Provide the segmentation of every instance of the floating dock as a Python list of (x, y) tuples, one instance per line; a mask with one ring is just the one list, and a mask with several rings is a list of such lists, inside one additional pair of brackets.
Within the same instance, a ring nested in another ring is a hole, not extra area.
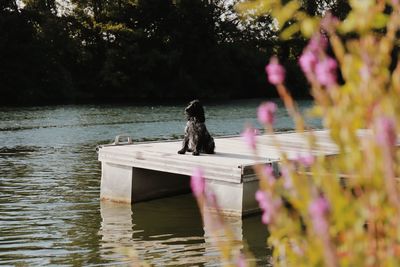
[(284, 133), (272, 135), (263, 135), (257, 136), (257, 143), (258, 157), (252, 152), (239, 136), (215, 138), (216, 154), (201, 154), (197, 156), (188, 153), (181, 155), (176, 153), (181, 147), (181, 141), (154, 142), (129, 144), (117, 145), (106, 145), (99, 148), (99, 160), (102, 164), (101, 191), (100, 196), (101, 200), (108, 200), (118, 202), (130, 203), (180, 194), (190, 192), (189, 181), (194, 168), (199, 167), (203, 169), (206, 182), (206, 190), (212, 190), (216, 195), (220, 206), (226, 214), (245, 215), (258, 211), (258, 205), (254, 196), (258, 186), (258, 180), (251, 167), (258, 163), (270, 164), (274, 165), (279, 162), (280, 154), (277, 147), (282, 151), (286, 152), (290, 159), (302, 154), (309, 153), (328, 156), (338, 154), (338, 148), (330, 139), (328, 130), (320, 130), (311, 132), (316, 138), (316, 146), (310, 149), (308, 139), (310, 132), (302, 133)]

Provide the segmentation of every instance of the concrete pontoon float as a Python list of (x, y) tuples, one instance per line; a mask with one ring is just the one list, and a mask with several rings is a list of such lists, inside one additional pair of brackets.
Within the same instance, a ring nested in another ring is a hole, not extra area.
[[(189, 192), (189, 179), (195, 167), (203, 168), (206, 181), (206, 190), (212, 190), (216, 195), (220, 206), (225, 213), (235, 215), (246, 215), (258, 211), (258, 204), (253, 196), (258, 188), (258, 180), (251, 167), (258, 163), (271, 164), (276, 167), (279, 162), (279, 152), (277, 147), (288, 154), (289, 158), (308, 153), (330, 156), (338, 153), (338, 148), (330, 139), (328, 130), (318, 130), (311, 133), (316, 137), (316, 145), (310, 150), (308, 140), (308, 136), (311, 132), (299, 133), (294, 132), (271, 135), (261, 135), (257, 137), (259, 156), (255, 157), (253, 153), (242, 140), (240, 136), (215, 138), (216, 148), (216, 154), (200, 154), (200, 156), (193, 156), (190, 152), (184, 155), (176, 154), (181, 146), (181, 141), (173, 141), (138, 143), (132, 143), (130, 138), (124, 143), (120, 143), (120, 135), (113, 144), (100, 146), (98, 152), (98, 158), (102, 166), (101, 186), (100, 199), (128, 203), (166, 197)], [(361, 131), (360, 136), (368, 133)]]

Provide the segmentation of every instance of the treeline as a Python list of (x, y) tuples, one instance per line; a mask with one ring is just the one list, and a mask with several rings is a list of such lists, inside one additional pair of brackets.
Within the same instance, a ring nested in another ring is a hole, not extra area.
[[(295, 62), (304, 45), (304, 41), (300, 39), (283, 43), (277, 41), (273, 33), (266, 31), (270, 18), (266, 17), (259, 18), (250, 23), (241, 22), (232, 12), (232, 7), (222, 0), (77, 0), (61, 2), (53, 0), (25, 0), (19, 5), (16, 0), (0, 0), (0, 104), (32, 104), (128, 101), (190, 99), (197, 97), (214, 99), (271, 96), (276, 92), (268, 89), (264, 69), (270, 55), (278, 53), (291, 74), (288, 82), (295, 86), (297, 95), (307, 95), (307, 85), (298, 73), (298, 68)], [(314, 0), (304, 6), (310, 12), (318, 12)]]

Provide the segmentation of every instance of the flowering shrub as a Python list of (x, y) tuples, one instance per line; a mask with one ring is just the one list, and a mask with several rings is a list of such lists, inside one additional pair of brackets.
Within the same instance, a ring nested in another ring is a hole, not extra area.
[[(328, 12), (322, 17), (311, 17), (302, 11), (297, 1), (275, 1), (257, 0), (238, 4), (238, 10), (244, 14), (271, 14), (284, 39), (299, 31), (310, 40), (299, 59), (299, 65), (311, 86), (311, 92), (314, 98), (313, 115), (322, 117), (324, 126), (330, 130), (331, 138), (336, 144), (340, 152), (334, 157), (306, 154), (290, 160), (287, 155), (281, 153), (281, 176), (275, 177), (273, 172), (262, 170), (263, 166), (254, 166), (260, 178), (260, 190), (255, 194), (263, 213), (262, 222), (267, 225), (270, 233), (267, 243), (273, 247), (273, 263), (277, 266), (400, 266), (400, 199), (398, 182), (399, 172), (399, 152), (395, 149), (400, 118), (400, 65), (397, 60), (396, 36), (400, 26), (400, 1), (349, 1), (352, 8), (346, 19), (340, 21)], [(302, 117), (284, 84), (285, 71), (274, 56), (266, 68), (269, 83), (275, 85), (288, 110), (296, 123), (296, 131), (303, 132), (306, 128)], [(273, 131), (273, 109), (262, 103), (258, 112), (259, 120), (269, 132)], [(256, 153), (256, 145), (252, 130), (246, 129), (244, 133), (245, 140)], [(309, 146), (315, 147), (314, 137), (310, 131)], [(360, 137), (360, 129), (366, 129), (367, 133)], [(333, 53), (328, 53), (328, 47), (332, 49)]]
[[(311, 113), (322, 118), (324, 127), (330, 130), (331, 139), (336, 143), (339, 152), (334, 158), (308, 153), (289, 159), (285, 153), (281, 154), (281, 170), (278, 178), (268, 167), (256, 165), (255, 170), (259, 177), (260, 187), (255, 196), (263, 213), (262, 222), (267, 225), (270, 233), (268, 243), (273, 249), (273, 265), (281, 266), (400, 266), (400, 200), (398, 180), (400, 170), (399, 161), (400, 153), (395, 149), (400, 118), (400, 65), (397, 59), (397, 37), (400, 26), (400, 4), (398, 0), (386, 1), (349, 1), (352, 10), (342, 22), (327, 12), (321, 17), (311, 17), (302, 10), (299, 1), (254, 0), (238, 4), (237, 9), (242, 14), (259, 15), (267, 13), (271, 15), (282, 38), (289, 38), (298, 32), (311, 39), (299, 59), (299, 65), (310, 84), (314, 104)], [(297, 132), (304, 132), (307, 128), (294, 100), (285, 86), (285, 69), (280, 65), (277, 57), (273, 57), (265, 69), (269, 82), (275, 86), (289, 113), (294, 118)], [(258, 110), (258, 118), (268, 132), (272, 133), (276, 106), (272, 103), (263, 103)], [(258, 153), (254, 129), (248, 127), (243, 133), (243, 137), (255, 154)], [(309, 147), (316, 147), (314, 135), (309, 131)], [(362, 135), (359, 129), (365, 129)]]

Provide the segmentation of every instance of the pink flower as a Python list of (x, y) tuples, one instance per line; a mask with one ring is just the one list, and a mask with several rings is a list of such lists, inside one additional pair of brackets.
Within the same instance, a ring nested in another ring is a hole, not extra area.
[(393, 147), (395, 146), (397, 141), (396, 126), (394, 119), (387, 117), (383, 116), (378, 118), (377, 119), (375, 123), (376, 127), (377, 134), (376, 139), (378, 143), (379, 144), (384, 146)]
[(204, 194), (205, 188), (205, 182), (203, 170), (200, 168), (195, 168), (191, 177), (190, 185), (193, 193), (197, 198), (203, 194)]
[(299, 154), (296, 159), (297, 162), (305, 166), (306, 167), (310, 167), (315, 161), (315, 157), (311, 154)]
[(265, 191), (258, 190), (256, 193), (256, 199), (258, 202), (260, 207), (263, 212), (262, 217), (262, 221), (264, 224), (268, 224), (272, 221), (272, 217), (275, 215), (277, 210), (281, 204), (281, 202), (278, 198), (278, 200), (274, 200), (268, 192), (263, 192)]
[(275, 103), (271, 102), (264, 102), (259, 106), (257, 114), (258, 118), (259, 121), (263, 124), (267, 124), (271, 125), (274, 123), (274, 119), (275, 111), (277, 110), (277, 106)]
[(258, 132), (257, 130), (251, 127), (247, 127), (242, 133), (241, 135), (246, 144), (252, 149), (255, 150), (256, 148), (256, 136)]
[(241, 253), (240, 253), (236, 260), (236, 266), (239, 267), (246, 267), (247, 265), (245, 256)]
[(263, 170), (265, 175), (265, 176), (270, 177), (274, 177), (274, 171), (272, 166), (268, 164), (266, 165), (265, 166)]
[(318, 61), (317, 55), (313, 52), (310, 50), (305, 50), (302, 54), (299, 59), (299, 64), (303, 72), (308, 76), (314, 73), (315, 67)]
[[(336, 16), (332, 15), (332, 13), (328, 11), (322, 19), (320, 24), (323, 29), (327, 32), (331, 32), (334, 31), (340, 21), (339, 20)], [(325, 36), (324, 34), (323, 36)]]
[(274, 85), (282, 84), (285, 78), (285, 70), (283, 66), (279, 64), (279, 62), (277, 58), (276, 57), (272, 57), (269, 63), (266, 67), (265, 69), (268, 77), (269, 82)]
[(327, 87), (330, 87), (336, 84), (336, 72), (337, 64), (336, 62), (333, 58), (327, 57), (326, 58), (318, 62), (315, 67), (315, 71), (317, 79), (321, 85), (323, 85)]
[(314, 199), (311, 203), (309, 207), (309, 211), (312, 217), (318, 217), (325, 216), (329, 211), (330, 207), (328, 202), (326, 198), (322, 196), (318, 196), (318, 197)]
[(217, 198), (214, 192), (210, 191), (206, 191), (208, 192), (205, 192), (205, 196), (207, 203), (208, 206), (214, 208), (212, 209), (218, 210), (219, 208), (219, 207), (218, 203)]
[(304, 252), (303, 248), (301, 248), (298, 244), (294, 243), (290, 244), (292, 245), (293, 252), (300, 256), (304, 256)]
[(362, 66), (364, 67), (360, 68), (359, 72), (360, 76), (361, 77), (363, 81), (368, 81), (371, 76), (371, 71), (370, 67), (366, 66)]
[(288, 190), (293, 188), (293, 181), (291, 175), (290, 177), (290, 172), (288, 168), (283, 166), (281, 170), (282, 176), (284, 180), (284, 184), (283, 185), (285, 189), (289, 189)]
[(320, 33), (317, 33), (312, 37), (307, 46), (306, 49), (309, 50), (314, 53), (318, 53), (319, 51), (323, 51), (327, 48), (328, 44), (328, 40), (326, 36)]
[(270, 185), (274, 184), (276, 179), (275, 180), (274, 171), (271, 165), (265, 165), (264, 169), (263, 170), (264, 173), (263, 173), (267, 179), (267, 181)]
[(327, 220), (327, 216), (330, 210), (330, 206), (329, 203), (325, 197), (321, 196), (319, 196), (312, 201), (309, 206), (309, 211), (312, 221), (315, 230), (317, 234), (323, 234), (327, 232), (329, 227), (328, 224)]

